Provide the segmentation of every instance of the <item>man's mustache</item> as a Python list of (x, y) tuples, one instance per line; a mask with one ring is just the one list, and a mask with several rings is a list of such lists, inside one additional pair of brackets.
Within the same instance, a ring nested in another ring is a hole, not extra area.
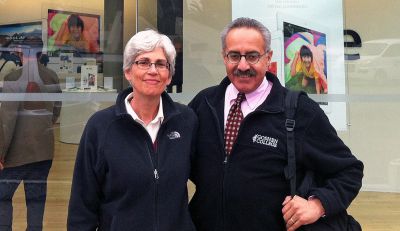
[(245, 71), (243, 71), (236, 69), (235, 71), (234, 69), (233, 75), (236, 77), (255, 77), (256, 75), (256, 71), (252, 69), (249, 69)]

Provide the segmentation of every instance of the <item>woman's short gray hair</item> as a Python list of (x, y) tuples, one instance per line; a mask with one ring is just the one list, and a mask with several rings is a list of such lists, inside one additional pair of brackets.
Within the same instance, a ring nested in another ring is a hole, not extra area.
[(150, 52), (159, 47), (163, 49), (168, 62), (170, 65), (169, 77), (173, 77), (175, 70), (175, 63), (176, 51), (174, 46), (171, 41), (167, 36), (160, 33), (156, 31), (151, 29), (146, 29), (148, 30), (141, 31), (135, 34), (126, 44), (123, 56), (123, 70), (124, 72), (128, 70), (132, 67), (134, 61), (135, 61), (136, 57), (143, 53)]
[(260, 32), (263, 38), (265, 47), (264, 46), (265, 52), (266, 52), (270, 51), (271, 39), (271, 34), (269, 30), (260, 22), (251, 18), (241, 17), (236, 19), (226, 26), (221, 33), (221, 38), (222, 48), (224, 52), (226, 48), (226, 39), (227, 35), (232, 29), (239, 28), (247, 28), (254, 29)]

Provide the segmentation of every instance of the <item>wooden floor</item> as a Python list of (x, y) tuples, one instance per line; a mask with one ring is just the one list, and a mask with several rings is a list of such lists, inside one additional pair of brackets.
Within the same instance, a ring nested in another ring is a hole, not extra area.
[[(77, 145), (65, 144), (56, 141), (56, 149), (53, 164), (48, 181), (48, 191), (44, 223), (44, 231), (61, 231), (66, 230), (66, 225), (67, 209), (73, 169), (77, 147)], [(400, 230), (400, 193), (361, 192), (352, 204), (349, 211), (361, 224), (364, 231), (393, 231)], [(14, 209), (14, 217), (13, 230), (18, 231), (26, 229), (26, 213), (23, 186), (19, 186), (13, 201)], [(194, 190), (193, 185), (189, 183), (189, 194), (192, 195)]]

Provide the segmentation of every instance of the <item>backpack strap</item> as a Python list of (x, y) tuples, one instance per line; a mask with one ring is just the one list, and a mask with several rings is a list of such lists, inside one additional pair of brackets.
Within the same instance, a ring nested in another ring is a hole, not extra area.
[(5, 65), (8, 61), (9, 60), (4, 60), (4, 62), (0, 68), (0, 73), (1, 71)]
[(298, 99), (303, 92), (297, 91), (288, 90), (285, 99), (285, 109), (286, 119), (285, 123), (287, 138), (288, 165), (285, 167), (284, 171), (286, 179), (290, 181), (290, 189), (291, 195), (293, 198), (296, 194), (296, 168), (295, 145), (295, 138), (294, 134), (295, 126), (295, 121), (294, 117), (295, 117)]

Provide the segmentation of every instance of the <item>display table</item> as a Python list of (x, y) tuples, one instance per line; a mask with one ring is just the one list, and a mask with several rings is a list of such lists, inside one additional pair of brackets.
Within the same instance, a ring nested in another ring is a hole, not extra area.
[[(75, 89), (65, 89), (62, 91), (65, 95), (66, 100), (63, 100), (61, 112), (60, 117), (60, 141), (65, 143), (78, 144), (88, 119), (95, 112), (108, 107), (115, 103), (112, 98), (116, 98), (112, 96), (104, 102), (101, 102), (97, 100), (93, 100), (93, 93), (101, 93), (102, 96), (106, 96), (103, 94), (110, 94), (115, 95), (117, 89), (96, 89), (98, 90), (90, 89), (86, 90), (74, 88)], [(78, 96), (76, 97), (69, 97), (71, 96)], [(70, 93), (76, 93), (73, 95)]]

